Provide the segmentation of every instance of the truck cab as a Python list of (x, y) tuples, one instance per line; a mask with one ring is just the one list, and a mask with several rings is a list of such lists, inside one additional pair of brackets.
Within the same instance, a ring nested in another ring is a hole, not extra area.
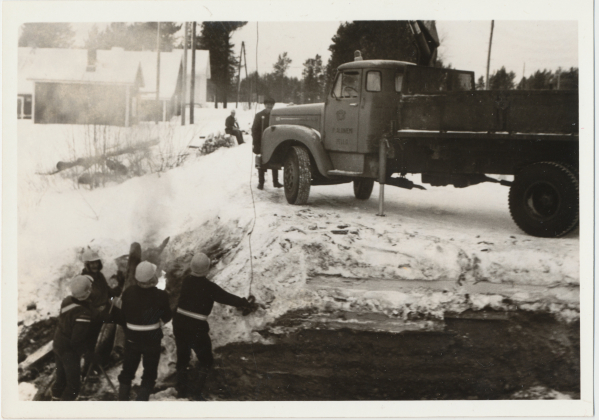
[(401, 96), (424, 93), (474, 90), (474, 72), (419, 66), (411, 63), (391, 60), (361, 60), (344, 64), (339, 67), (331, 89), (324, 104), (309, 104), (276, 109), (271, 112), (270, 127), (264, 134), (266, 140), (263, 144), (262, 163), (271, 168), (280, 168), (291, 145), (299, 142), (308, 147), (317, 171), (313, 185), (348, 182), (355, 178), (376, 178), (378, 174), (378, 155), (379, 142), (385, 133), (391, 134), (392, 125), (397, 117)]

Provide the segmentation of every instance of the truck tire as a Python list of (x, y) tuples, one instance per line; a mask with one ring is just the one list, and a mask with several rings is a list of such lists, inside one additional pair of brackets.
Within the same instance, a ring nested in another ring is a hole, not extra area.
[(301, 205), (307, 202), (309, 195), (311, 183), (311, 170), (310, 157), (308, 152), (304, 147), (298, 146), (292, 146), (289, 151), (286, 157), (284, 167), (284, 189), (286, 198), (289, 204)]
[(517, 174), (509, 192), (509, 206), (511, 215), (516, 224), (525, 232), (531, 235), (541, 237), (560, 237), (575, 229), (579, 221), (579, 185), (578, 180), (574, 173), (564, 165), (553, 162), (539, 162), (527, 166)]
[(354, 194), (357, 199), (364, 200), (368, 200), (372, 194), (374, 183), (374, 179), (362, 178), (353, 180), (353, 184)]

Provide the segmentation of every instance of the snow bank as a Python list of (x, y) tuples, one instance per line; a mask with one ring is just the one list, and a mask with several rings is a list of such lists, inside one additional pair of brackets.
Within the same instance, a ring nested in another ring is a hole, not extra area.
[[(254, 332), (291, 310), (305, 308), (375, 311), (407, 317), (415, 314), (441, 316), (446, 310), (526, 308), (553, 312), (575, 320), (578, 309), (579, 245), (577, 233), (558, 239), (539, 239), (522, 234), (512, 222), (507, 209), (507, 188), (494, 184), (482, 184), (465, 189), (430, 188), (426, 191), (410, 191), (386, 187), (386, 217), (377, 217), (377, 200), (355, 201), (351, 185), (313, 187), (308, 205), (301, 207), (287, 205), (283, 191), (274, 189), (268, 179), (265, 191), (255, 190), (256, 179), (249, 135), (244, 145), (202, 156), (185, 148), (210, 130), (219, 130), (230, 110), (204, 108), (196, 110), (196, 126), (171, 127), (176, 136), (165, 135), (161, 143), (177, 139), (175, 150), (191, 152), (185, 164), (170, 170), (139, 177), (91, 191), (58, 181), (58, 176), (35, 175), (36, 168), (45, 168), (68, 152), (68, 147), (58, 150), (64, 132), (79, 133), (74, 137), (81, 139), (81, 126), (36, 125), (20, 120), (19, 131), (19, 193), (19, 317), (27, 323), (56, 314), (68, 280), (81, 269), (80, 254), (86, 245), (98, 249), (103, 259), (107, 278), (117, 270), (113, 259), (127, 253), (131, 242), (140, 242), (143, 248), (156, 245), (169, 235), (171, 240), (163, 255), (166, 272), (183, 271), (193, 252), (220, 249), (220, 260), (211, 273), (214, 281), (232, 292), (244, 296), (251, 292), (267, 307), (255, 315), (241, 319), (233, 309), (217, 306), (211, 320), (216, 345), (238, 340), (259, 339)], [(237, 115), (243, 129), (251, 124), (254, 111), (238, 109)], [(34, 312), (24, 310), (33, 301), (38, 306)], [(343, 303), (333, 297), (345, 296)]]

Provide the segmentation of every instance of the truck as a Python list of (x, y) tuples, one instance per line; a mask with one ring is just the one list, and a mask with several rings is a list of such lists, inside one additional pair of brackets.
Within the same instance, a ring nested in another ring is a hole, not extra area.
[(379, 215), (384, 214), (384, 186), (426, 189), (407, 178), (407, 174), (420, 174), (422, 184), (462, 188), (485, 182), (493, 182), (509, 187), (509, 209), (514, 222), (527, 234), (540, 237), (560, 237), (576, 229), (579, 220), (578, 141), (578, 91), (550, 90), (475, 90), (474, 72), (434, 67), (395, 60), (362, 60), (357, 51), (355, 61), (340, 65), (324, 103), (275, 108), (270, 114), (269, 125), (263, 132), (261, 154), (257, 163), (264, 168), (284, 169), (284, 194), (291, 205), (307, 204), (311, 186), (353, 183), (354, 196), (360, 200), (369, 200), (375, 182), (379, 182)]

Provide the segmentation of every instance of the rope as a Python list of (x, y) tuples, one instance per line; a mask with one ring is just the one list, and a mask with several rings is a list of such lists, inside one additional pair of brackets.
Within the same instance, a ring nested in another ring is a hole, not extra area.
[[(254, 194), (253, 195), (252, 183), (254, 160), (253, 154), (251, 150), (250, 155), (250, 166), (249, 187), (251, 195), (254, 216), (251, 228), (248, 235), (249, 250), (250, 256), (250, 279), (248, 291), (248, 297), (251, 296), (251, 291), (253, 280), (253, 262), (252, 239), (252, 235), (255, 225), (257, 217)], [(258, 26), (258, 21), (256, 24), (256, 33), (257, 37), (256, 46), (256, 84), (255, 88), (257, 97), (258, 68), (258, 43), (259, 39)], [(254, 105), (254, 118), (255, 118), (257, 107), (257, 100)]]

